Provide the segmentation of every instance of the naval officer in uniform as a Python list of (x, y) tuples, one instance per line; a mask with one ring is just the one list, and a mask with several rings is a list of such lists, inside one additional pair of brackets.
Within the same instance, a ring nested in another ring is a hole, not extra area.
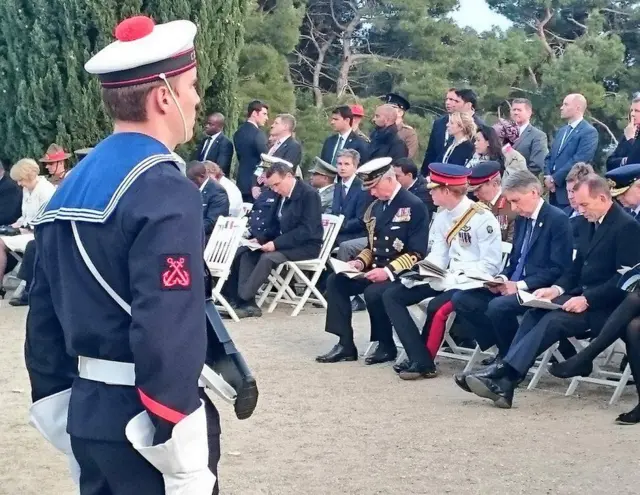
[(84, 69), (100, 78), (104, 106), (114, 121), (114, 131), (74, 168), (36, 220), (37, 258), (28, 314), (25, 356), (32, 394), (31, 421), (51, 443), (67, 454), (79, 480), (81, 495), (176, 494), (210, 495), (217, 492), (220, 426), (218, 413), (200, 385), (207, 349), (202, 207), (198, 189), (184, 176), (184, 163), (172, 150), (192, 138), (198, 104), (195, 39), (197, 28), (191, 21), (182, 20), (156, 25), (149, 17), (137, 16), (125, 20), (115, 28), (115, 40), (88, 61)]
[(367, 230), (367, 245), (350, 265), (364, 275), (357, 278), (349, 278), (343, 274), (332, 274), (328, 277), (326, 296), (328, 304), (325, 330), (339, 337), (339, 342), (327, 353), (316, 358), (317, 362), (328, 363), (357, 360), (357, 350), (353, 341), (352, 312), (350, 296), (363, 294), (368, 307), (371, 326), (371, 341), (379, 343), (374, 354), (366, 358), (366, 364), (375, 364), (395, 360), (397, 352), (393, 338), (391, 323), (385, 313), (381, 297), (392, 285), (398, 273), (412, 266), (425, 255), (428, 242), (428, 212), (419, 199), (400, 185), (391, 166), (392, 158), (379, 158), (362, 165), (356, 173), (363, 181), (363, 186), (376, 198), (366, 210), (364, 220)]
[[(457, 290), (482, 285), (471, 280), (466, 276), (474, 273), (492, 278), (499, 273), (501, 265), (501, 240), (498, 222), (485, 205), (474, 202), (467, 197), (468, 177), (472, 170), (458, 165), (435, 163), (429, 165), (430, 175), (429, 187), (435, 204), (442, 208), (435, 218), (430, 230), (430, 251), (426, 259), (446, 271), (446, 279), (410, 287), (398, 283), (384, 295), (383, 300), (386, 311), (408, 355), (408, 359), (394, 367), (401, 379), (409, 380), (435, 377), (436, 371), (433, 360), (442, 342), (446, 317), (451, 311), (451, 299)], [(409, 312), (409, 307), (427, 298), (432, 298), (427, 308), (427, 319), (422, 336)]]
[(418, 150), (419, 144), (418, 136), (416, 130), (411, 126), (405, 123), (403, 119), (405, 114), (410, 108), (411, 106), (408, 100), (400, 95), (395, 93), (390, 93), (381, 98), (384, 102), (391, 105), (397, 109), (397, 118), (396, 123), (398, 130), (397, 135), (406, 145), (408, 152), (407, 158), (412, 159), (416, 156)]
[(629, 164), (607, 172), (605, 175), (611, 190), (611, 195), (638, 221), (640, 221), (640, 164)]

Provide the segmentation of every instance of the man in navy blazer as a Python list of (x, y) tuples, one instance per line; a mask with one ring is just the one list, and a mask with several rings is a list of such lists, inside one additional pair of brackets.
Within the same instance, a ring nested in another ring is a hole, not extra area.
[(320, 158), (324, 161), (335, 166), (337, 162), (337, 157), (339, 152), (344, 149), (354, 149), (360, 154), (360, 162), (363, 163), (367, 161), (367, 156), (368, 144), (365, 140), (352, 130), (353, 120), (354, 116), (350, 107), (345, 105), (334, 109), (331, 116), (330, 125), (336, 133), (325, 140), (321, 151)]
[(194, 159), (202, 162), (210, 161), (218, 165), (224, 174), (230, 176), (232, 158), (234, 151), (232, 142), (223, 133), (224, 129), (225, 119), (224, 115), (220, 113), (214, 113), (208, 116), (205, 128), (205, 133), (207, 137), (199, 144), (195, 154)]
[(264, 132), (260, 128), (265, 125), (268, 119), (268, 105), (260, 101), (256, 100), (249, 103), (247, 113), (247, 120), (238, 128), (233, 137), (234, 144), (238, 161), (238, 166), (236, 172), (236, 183), (242, 194), (243, 201), (253, 203), (254, 199), (251, 189), (254, 184), (254, 174), (262, 160), (260, 154), (267, 153), (268, 149), (267, 138)]
[(559, 129), (553, 141), (550, 151), (545, 160), (545, 172), (544, 183), (550, 193), (549, 198), (550, 203), (561, 208), (569, 207), (569, 201), (565, 187), (566, 177), (573, 165), (579, 162), (589, 163), (593, 161), (598, 145), (598, 134), (596, 129), (590, 124), (584, 120), (584, 114), (587, 108), (587, 102), (584, 96), (580, 94), (571, 94), (566, 96), (561, 107), (561, 117), (567, 120), (568, 124)]
[[(520, 305), (516, 296), (518, 290), (532, 291), (550, 285), (556, 281), (571, 264), (572, 246), (569, 219), (563, 211), (545, 202), (541, 197), (541, 184), (530, 171), (514, 171), (503, 181), (503, 193), (513, 209), (519, 215), (515, 221), (514, 242), (507, 265), (499, 277), (503, 283), (497, 286), (463, 291), (454, 295), (452, 300), (457, 319), (473, 334), (481, 349), (486, 350), (494, 345), (498, 346), (500, 357), (506, 353), (518, 329), (518, 316), (524, 314), (528, 308)], [(464, 374), (455, 376), (456, 383), (465, 388)]]
[(344, 219), (336, 241), (336, 246), (345, 241), (366, 237), (365, 225), (362, 220), (366, 209), (371, 201), (371, 196), (362, 187), (362, 180), (355, 175), (360, 163), (360, 157), (358, 151), (351, 149), (344, 149), (338, 152), (337, 161), (337, 168), (338, 176), (335, 187), (332, 208), (332, 215), (344, 215)]

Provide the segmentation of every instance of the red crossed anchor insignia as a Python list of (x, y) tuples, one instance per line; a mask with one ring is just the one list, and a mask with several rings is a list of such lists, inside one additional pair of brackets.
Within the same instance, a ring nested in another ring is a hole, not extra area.
[(188, 255), (170, 255), (164, 257), (163, 269), (165, 269), (162, 273), (162, 288), (167, 289), (186, 289), (190, 287), (191, 283), (191, 278), (188, 263)]

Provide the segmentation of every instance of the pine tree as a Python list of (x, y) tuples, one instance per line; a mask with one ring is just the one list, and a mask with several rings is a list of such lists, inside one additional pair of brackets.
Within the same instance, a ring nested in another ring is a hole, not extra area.
[(113, 27), (125, 17), (140, 13), (150, 15), (158, 23), (181, 18), (192, 19), (198, 26), (196, 45), (198, 53), (200, 89), (203, 100), (201, 107), (203, 111), (220, 111), (231, 117), (230, 122), (236, 122), (237, 103), (234, 98), (237, 80), (237, 61), (243, 38), (243, 21), (247, 0), (61, 0), (14, 0), (10, 2), (0, 2), (0, 28), (3, 35), (0, 39), (0, 141), (3, 146), (0, 157), (13, 162), (24, 156), (40, 157), (48, 144), (55, 141), (70, 150), (95, 144), (110, 132), (111, 125), (101, 105), (98, 80), (84, 71), (84, 65), (89, 58), (112, 40)]

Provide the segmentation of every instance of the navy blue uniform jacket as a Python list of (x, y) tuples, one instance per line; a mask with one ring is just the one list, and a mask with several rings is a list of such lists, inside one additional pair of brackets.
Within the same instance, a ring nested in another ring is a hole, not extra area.
[[(204, 364), (207, 345), (205, 317), (202, 204), (198, 189), (183, 175), (166, 147), (151, 137), (135, 133), (119, 133), (106, 138), (70, 172), (36, 221), (37, 257), (28, 313), (25, 355), (34, 401), (72, 386), (67, 429), (71, 435), (92, 440), (125, 441), (125, 425), (136, 415), (146, 409), (156, 427), (155, 443), (166, 441), (177, 418), (190, 414), (201, 405), (198, 380)], [(77, 356), (135, 363), (136, 387), (110, 385), (77, 377)], [(80, 239), (98, 271), (121, 298), (131, 305), (132, 316), (126, 313), (97, 282), (86, 266), (75, 244), (70, 222), (76, 218)], [(214, 408), (208, 408), (208, 431), (219, 431), (219, 419)]]

